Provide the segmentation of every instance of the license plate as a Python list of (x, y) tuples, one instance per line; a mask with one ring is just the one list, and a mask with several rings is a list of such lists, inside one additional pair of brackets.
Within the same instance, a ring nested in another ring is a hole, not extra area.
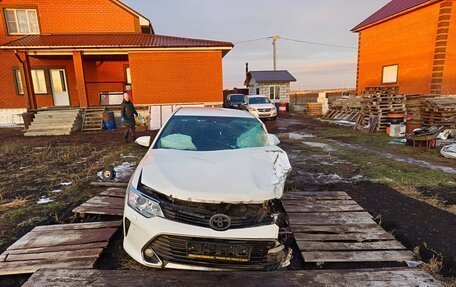
[(213, 260), (223, 261), (240, 262), (248, 262), (250, 259), (251, 250), (251, 246), (246, 245), (232, 244), (214, 243), (192, 242), (187, 242), (187, 257), (196, 259)]

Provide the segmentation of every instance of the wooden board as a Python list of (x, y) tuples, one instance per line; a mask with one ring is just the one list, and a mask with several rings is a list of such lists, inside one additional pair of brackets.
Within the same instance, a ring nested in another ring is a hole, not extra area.
[(83, 217), (87, 214), (109, 215), (116, 216), (123, 216), (124, 206), (125, 190), (113, 188), (111, 188), (104, 191), (98, 196), (93, 197), (79, 206), (73, 209), (73, 212)]
[(142, 287), (146, 286), (159, 287), (190, 286), (188, 287), (215, 286), (220, 287), (247, 286), (251, 287), (256, 286), (291, 287), (314, 286), (327, 286), (340, 287), (344, 286), (363, 287), (383, 287), (396, 286), (403, 287), (407, 286), (428, 287), (443, 287), (440, 283), (430, 275), (418, 269), (400, 268), (387, 268), (381, 269), (339, 270), (313, 270), (286, 272), (213, 272), (180, 271), (174, 270), (170, 271), (150, 270), (143, 271), (129, 270), (70, 270), (66, 269), (50, 270), (39, 270), (22, 286), (27, 287), (40, 286), (75, 287), (85, 286), (90, 287), (121, 286)]
[(313, 262), (317, 263), (326, 262), (324, 263), (333, 262), (397, 262), (410, 261), (414, 259), (412, 253), (409, 251), (393, 251), (389, 250), (375, 251), (361, 251), (358, 250), (354, 251), (318, 251), (302, 252), (306, 262)]
[(125, 189), (128, 185), (128, 183), (124, 182), (92, 182), (89, 184), (93, 186), (104, 187), (115, 187), (120, 188), (125, 187)]
[(292, 231), (305, 262), (317, 263), (334, 262), (342, 263), (359, 262), (392, 262), (410, 260), (414, 259), (412, 253), (408, 250), (390, 234), (377, 225), (370, 215), (344, 192), (297, 192), (295, 193), (288, 193), (282, 203), (288, 214)]
[(123, 221), (112, 221), (110, 222), (104, 222), (40, 226), (35, 228), (10, 246), (5, 252), (0, 255), (0, 275), (8, 275), (32, 273), (42, 268), (68, 268), (83, 269), (92, 268), (102, 251), (108, 244), (110, 239), (120, 226)]
[(125, 198), (126, 190), (121, 188), (109, 188), (107, 189), (101, 193), (100, 194), (100, 195), (105, 196), (118, 197)]

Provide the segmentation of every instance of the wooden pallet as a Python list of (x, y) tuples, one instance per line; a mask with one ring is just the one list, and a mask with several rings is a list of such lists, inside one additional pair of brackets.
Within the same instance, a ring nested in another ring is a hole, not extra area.
[(125, 189), (113, 188), (109, 188), (101, 193), (101, 194), (90, 199), (79, 206), (73, 209), (74, 213), (82, 217), (88, 214), (106, 215), (119, 216), (123, 216), (124, 208), (125, 193)]
[(86, 269), (93, 268), (96, 261), (103, 250), (108, 244), (110, 239), (122, 223), (122, 221), (111, 221), (109, 222), (103, 222), (41, 226), (36, 227), (31, 231), (17, 241), (4, 252), (0, 256), (0, 275), (8, 275), (32, 273), (43, 268), (57, 268)]
[(86, 108), (84, 115), (82, 129), (80, 130), (85, 131), (98, 131), (102, 130), (103, 126), (103, 115), (106, 109), (103, 107), (88, 107), (90, 108)]
[(291, 227), (300, 250), (305, 262), (318, 263), (326, 263), (333, 262), (342, 263), (365, 262), (400, 262), (413, 260), (413, 255), (389, 233), (385, 231), (373, 220), (371, 215), (355, 202), (344, 192), (291, 192), (286, 194), (282, 202), (289, 216)]
[(48, 286), (51, 282), (51, 286), (74, 287), (84, 286), (89, 287), (120, 286), (142, 287), (147, 286), (156, 287), (193, 286), (197, 287), (206, 286), (229, 287), (234, 286), (263, 286), (286, 287), (319, 286), (330, 286), (335, 287), (350, 286), (357, 287), (374, 286), (381, 287), (398, 286), (441, 287), (442, 285), (430, 275), (418, 269), (400, 268), (387, 268), (381, 269), (339, 270), (314, 270), (286, 272), (213, 272), (179, 271), (175, 270), (166, 272), (149, 270), (143, 271), (125, 270), (41, 270), (35, 273), (22, 287), (43, 286)]

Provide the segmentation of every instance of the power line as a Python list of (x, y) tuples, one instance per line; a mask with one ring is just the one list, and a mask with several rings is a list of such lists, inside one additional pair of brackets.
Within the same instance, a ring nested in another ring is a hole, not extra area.
[(239, 44), (253, 42), (263, 40), (272, 39), (272, 37), (262, 37), (264, 38), (260, 38), (248, 40), (242, 41), (234, 42), (234, 44)]
[(292, 39), (284, 37), (280, 37), (281, 39), (295, 42), (307, 44), (312, 45), (324, 46), (329, 47), (342, 48), (353, 49), (357, 49), (356, 47), (350, 46), (337, 45), (324, 43), (315, 42), (309, 41)]
[[(354, 49), (358, 49), (357, 48), (352, 46), (348, 46), (332, 44), (318, 42), (302, 40), (288, 38), (279, 36), (278, 38), (289, 41), (311, 45), (315, 45), (322, 46), (338, 48)], [(234, 44), (240, 44), (253, 42), (270, 39), (274, 39), (273, 38), (272, 36), (268, 37), (265, 37), (247, 40), (242, 41), (234, 42)]]

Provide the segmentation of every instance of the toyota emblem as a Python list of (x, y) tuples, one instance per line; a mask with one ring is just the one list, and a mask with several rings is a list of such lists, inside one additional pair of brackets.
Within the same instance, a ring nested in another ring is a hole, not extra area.
[(231, 219), (227, 216), (223, 214), (216, 214), (210, 218), (209, 223), (212, 229), (219, 231), (224, 231), (228, 229), (231, 225)]

